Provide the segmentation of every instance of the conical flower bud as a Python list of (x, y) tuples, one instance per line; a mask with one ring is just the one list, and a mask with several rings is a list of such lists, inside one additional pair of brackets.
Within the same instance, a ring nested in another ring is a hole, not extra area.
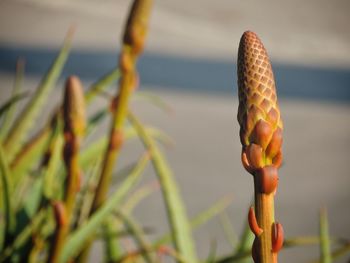
[[(271, 165), (279, 166), (281, 159), (282, 134), (283, 126), (278, 105), (274, 77), (268, 55), (261, 41), (255, 33), (248, 31), (243, 34), (240, 42), (238, 56), (238, 85), (239, 105), (237, 118), (240, 125), (240, 137), (243, 148), (242, 155), (242, 160), (245, 160), (244, 165), (248, 172), (253, 173), (258, 169), (267, 165)], [(273, 161), (278, 158), (278, 163)]]
[(137, 0), (133, 2), (127, 22), (125, 29), (123, 41), (126, 45), (130, 46), (134, 54), (136, 55), (142, 52), (147, 32), (150, 14), (153, 4), (153, 0)]
[(85, 103), (83, 90), (82, 85), (78, 77), (70, 76), (66, 82), (64, 98), (63, 106), (64, 124), (64, 131), (68, 132), (74, 136), (82, 136), (84, 133), (86, 124), (85, 115)]

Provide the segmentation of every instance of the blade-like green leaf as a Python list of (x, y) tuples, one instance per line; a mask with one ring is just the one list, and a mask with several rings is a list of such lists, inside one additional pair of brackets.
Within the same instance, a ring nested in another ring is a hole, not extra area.
[(25, 174), (27, 174), (28, 170), (32, 168), (36, 163), (37, 165), (37, 160), (41, 157), (47, 147), (50, 140), (50, 130), (47, 126), (46, 128), (41, 130), (34, 138), (23, 147), (21, 151), (11, 163), (11, 170), (14, 177), (14, 185), (17, 185), (18, 183)]
[(170, 114), (174, 112), (174, 111), (169, 104), (162, 99), (162, 98), (155, 94), (148, 92), (138, 91), (133, 94), (132, 100), (136, 101), (143, 100), (144, 100), (161, 109)]
[(136, 205), (137, 205), (144, 199), (148, 196), (155, 192), (155, 191), (159, 189), (159, 183), (156, 181), (147, 184), (141, 187), (131, 194), (125, 202), (122, 207), (122, 209), (125, 213), (130, 214), (134, 209)]
[(237, 236), (232, 225), (229, 217), (227, 213), (223, 212), (220, 216), (220, 222), (222, 227), (224, 231), (224, 234), (228, 242), (231, 246), (234, 249), (238, 240)]
[[(207, 222), (211, 219), (219, 214), (225, 210), (231, 202), (231, 198), (230, 197), (226, 197), (221, 200), (220, 200), (216, 203), (207, 209), (200, 213), (192, 219), (191, 219), (190, 223), (190, 227), (191, 227), (193, 231)], [(158, 247), (160, 245), (165, 244), (171, 241), (171, 234), (169, 233), (158, 239), (154, 244), (154, 246)]]
[[(243, 255), (248, 251), (250, 252), (252, 247), (255, 236), (254, 235), (250, 229), (249, 225), (247, 220), (246, 220), (243, 231), (241, 235), (240, 241), (235, 251), (235, 254), (238, 255)], [(253, 262), (251, 255), (250, 257), (242, 258), (237, 260), (238, 263), (249, 263)]]
[[(120, 245), (118, 238), (119, 238), (118, 234), (117, 234), (121, 227), (121, 223), (114, 218), (106, 223), (105, 235), (106, 245), (106, 258), (107, 256), (106, 262), (114, 262), (118, 260), (121, 256), (121, 252)], [(159, 184), (151, 183), (144, 186), (138, 189), (129, 196), (122, 206), (121, 210), (126, 214), (130, 214), (134, 208), (138, 203), (156, 190), (156, 188), (159, 188)]]
[(151, 253), (152, 248), (149, 242), (146, 238), (144, 233), (142, 229), (134, 219), (129, 215), (120, 210), (114, 213), (119, 217), (126, 227), (137, 244), (139, 249), (140, 249), (145, 252), (141, 255), (144, 257), (145, 261), (149, 263), (154, 263), (159, 261), (154, 257), (153, 257)]
[(11, 195), (12, 189), (11, 178), (12, 178), (5, 155), (4, 150), (0, 144), (0, 160), (1, 192), (0, 199), (3, 204), (4, 209), (3, 213), (5, 218), (5, 225), (1, 232), (0, 241), (0, 248), (2, 248), (6, 235), (11, 234), (15, 228), (15, 216), (13, 208)]
[(72, 32), (70, 31), (67, 36), (64, 42), (61, 50), (48, 72), (44, 77), (38, 87), (33, 97), (23, 110), (12, 126), (10, 130), (8, 135), (5, 140), (4, 147), (7, 153), (10, 162), (14, 157), (22, 145), (23, 141), (29, 132), (39, 112), (50, 91), (55, 85), (67, 60), (71, 44), (72, 36)]
[(56, 177), (56, 173), (61, 162), (61, 156), (64, 140), (62, 135), (60, 131), (61, 131), (59, 126), (57, 128), (51, 142), (50, 151), (50, 159), (46, 168), (43, 175), (44, 180), (43, 183), (43, 195), (49, 200), (58, 198), (57, 193), (59, 192), (57, 188), (60, 186)]
[(19, 101), (24, 98), (28, 97), (29, 93), (30, 92), (26, 91), (21, 93), (16, 92), (12, 97), (0, 106), (0, 117), (4, 114), (9, 112), (12, 106), (13, 106)]
[(71, 258), (78, 254), (84, 245), (86, 241), (92, 237), (95, 233), (98, 228), (104, 223), (108, 216), (115, 208), (119, 206), (121, 202), (126, 195), (139, 179), (147, 164), (149, 159), (149, 154), (145, 154), (140, 160), (137, 165), (133, 171), (128, 177), (120, 186), (100, 208), (92, 215), (88, 221), (70, 235), (65, 245), (62, 253), (60, 258), (60, 262), (67, 262)]
[[(107, 147), (107, 137), (102, 137), (97, 140), (86, 148), (83, 151), (80, 156), (80, 167), (82, 167), (82, 169), (86, 169), (91, 162), (96, 159), (96, 156), (102, 156), (100, 155), (104, 152), (106, 145)], [(147, 126), (146, 131), (149, 135), (165, 144), (167, 144), (171, 143), (171, 140), (168, 135), (157, 129), (152, 127), (148, 127)], [(125, 140), (128, 140), (136, 137), (137, 133), (133, 127), (129, 127), (125, 129), (124, 134)]]
[(7, 244), (7, 245), (0, 255), (0, 262), (5, 262), (5, 260), (13, 254), (13, 252), (25, 244), (31, 236), (31, 235), (45, 219), (47, 216), (48, 210), (46, 209), (42, 209), (36, 214), (34, 216), (31, 221), (31, 223), (26, 226), (18, 235), (16, 235), (15, 239), (12, 244)]
[(105, 75), (99, 80), (89, 88), (89, 90), (85, 93), (85, 97), (86, 105), (90, 104), (95, 97), (103, 91), (109, 87), (118, 80), (120, 76), (120, 72), (119, 69), (113, 69), (113, 70)]
[(321, 263), (331, 263), (332, 261), (331, 252), (330, 241), (328, 225), (328, 220), (327, 211), (324, 207), (320, 212), (320, 230), (319, 228), (320, 234), (320, 241), (321, 239), (320, 248), (320, 257)]
[[(23, 97), (20, 96), (26, 94), (24, 93), (20, 94), (20, 91), (22, 87), (23, 82), (24, 68), (24, 63), (25, 65), (24, 59), (19, 58), (17, 61), (16, 68), (16, 72), (15, 81), (12, 94), (12, 98), (9, 100), (14, 102), (12, 103), (7, 104), (9, 105), (2, 124), (0, 131), (0, 140), (2, 140), (7, 134), (11, 124), (14, 113), (15, 115), (16, 109), (16, 102)], [(2, 106), (0, 112), (0, 116), (2, 115), (2, 111), (3, 107)]]
[(152, 162), (157, 174), (161, 186), (168, 215), (169, 222), (173, 236), (174, 245), (185, 260), (194, 263), (198, 261), (188, 218), (177, 184), (169, 167), (163, 155), (152, 138), (146, 131), (140, 122), (133, 114), (129, 113), (128, 117), (130, 122), (135, 128), (139, 136), (146, 148), (150, 151), (152, 158)]

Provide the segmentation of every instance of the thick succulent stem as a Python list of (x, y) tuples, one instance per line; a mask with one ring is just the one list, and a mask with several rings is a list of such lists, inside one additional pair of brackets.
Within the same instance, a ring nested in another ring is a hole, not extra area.
[[(259, 226), (262, 230), (262, 233), (256, 237), (258, 241), (258, 245), (260, 251), (258, 256), (260, 258), (258, 262), (267, 263), (273, 262), (273, 256), (271, 252), (272, 250), (272, 244), (271, 240), (272, 234), (272, 229), (274, 221), (274, 201), (273, 194), (268, 194), (260, 193), (258, 189), (255, 189), (255, 209), (256, 219)], [(255, 188), (259, 187), (255, 182)]]
[(274, 196), (277, 190), (278, 182), (278, 170), (282, 161), (282, 154), (281, 150), (283, 125), (281, 120), (272, 68), (266, 51), (261, 41), (255, 33), (247, 31), (242, 36), (239, 47), (238, 60), (238, 92), (239, 96), (238, 121), (240, 125), (240, 137), (242, 145), (242, 163), (245, 168), (254, 178), (255, 206), (255, 214), (253, 209), (250, 210), (248, 219), (252, 231), (256, 237), (253, 245), (252, 254), (253, 258), (256, 263), (277, 263), (277, 254), (283, 244), (283, 229), (281, 225), (275, 222), (274, 215)]

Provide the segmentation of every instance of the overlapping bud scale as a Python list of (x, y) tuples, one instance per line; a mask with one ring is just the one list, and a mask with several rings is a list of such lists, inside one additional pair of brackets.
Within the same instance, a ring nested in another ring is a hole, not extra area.
[(242, 145), (242, 161), (247, 171), (254, 175), (261, 168), (268, 166), (272, 166), (277, 168), (281, 165), (282, 157), (281, 149), (283, 124), (280, 116), (280, 112), (277, 100), (274, 77), (268, 55), (261, 41), (255, 33), (248, 31), (243, 34), (240, 42), (238, 56), (238, 86), (239, 98), (238, 121), (240, 125), (240, 137)]

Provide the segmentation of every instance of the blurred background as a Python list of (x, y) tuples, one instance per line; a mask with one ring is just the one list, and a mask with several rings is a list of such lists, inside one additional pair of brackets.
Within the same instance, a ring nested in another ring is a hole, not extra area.
[[(192, 217), (224, 196), (232, 195), (233, 201), (227, 212), (238, 238), (246, 218), (247, 211), (253, 195), (253, 181), (251, 176), (245, 172), (240, 162), (240, 147), (236, 114), (238, 104), (236, 78), (236, 58), (240, 35), (247, 30), (252, 30), (260, 36), (270, 55), (275, 75), (282, 114), (285, 126), (284, 139), (284, 164), (280, 172), (280, 182), (276, 199), (276, 219), (282, 223), (287, 237), (318, 234), (318, 209), (324, 206), (328, 207), (331, 235), (350, 238), (350, 172), (349, 168), (350, 158), (350, 2), (346, 0), (275, 1), (258, 1), (162, 0), (155, 3), (147, 47), (138, 65), (141, 79), (140, 90), (155, 92), (171, 105), (174, 114), (168, 115), (143, 102), (132, 103), (131, 107), (139, 114), (144, 122), (161, 128), (171, 135), (176, 143), (175, 147), (166, 150), (186, 202), (189, 213)], [(7, 98), (13, 85), (15, 63), (18, 57), (24, 57), (26, 61), (25, 89), (33, 90), (57, 53), (67, 31), (72, 24), (76, 26), (72, 54), (66, 66), (62, 80), (55, 90), (48, 109), (60, 100), (64, 77), (73, 74), (80, 76), (86, 86), (116, 66), (121, 33), (131, 0), (61, 0), (57, 1), (41, 0), (0, 0), (0, 86), (1, 102)], [(231, 249), (219, 220), (215, 219), (195, 232), (199, 253), (203, 258), (208, 255), (212, 243), (216, 242), (218, 254), (229, 253)], [(154, 229), (155, 234), (164, 233), (167, 227), (164, 208), (159, 193), (146, 200), (136, 211), (137, 218), (145, 225)], [(303, 262), (318, 257), (317, 245), (305, 248), (286, 249), (280, 253), (281, 262)], [(133, 142), (125, 145), (122, 163), (126, 163), (141, 149), (139, 143)], [(92, 255), (91, 262), (98, 262), (101, 258), (98, 246)], [(155, 179), (150, 168), (146, 182)], [(99, 106), (106, 105), (106, 100), (101, 98)], [(43, 121), (47, 115), (48, 111), (40, 116)], [(109, 128), (107, 122), (101, 132)], [(346, 262), (350, 259), (345, 258), (337, 262)]]

